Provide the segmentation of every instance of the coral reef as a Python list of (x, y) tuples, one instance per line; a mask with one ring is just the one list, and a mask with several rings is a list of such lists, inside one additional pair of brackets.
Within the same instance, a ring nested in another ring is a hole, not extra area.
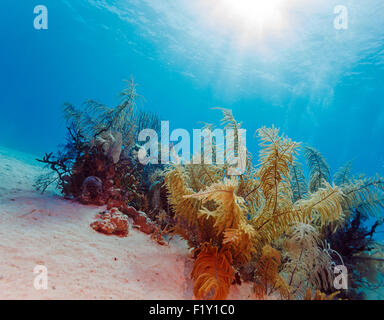
[[(137, 96), (135, 84), (131, 81), (121, 95), (121, 102), (113, 109), (91, 100), (86, 102), (81, 110), (66, 103), (64, 111), (68, 129), (68, 140), (56, 155), (49, 153), (39, 160), (50, 168), (53, 174), (41, 175), (35, 185), (42, 191), (55, 182), (66, 198), (75, 199), (85, 204), (107, 205), (108, 211), (90, 226), (100, 232), (123, 236), (128, 233), (130, 220), (134, 228), (148, 234), (162, 246), (176, 234), (186, 240), (193, 253), (194, 264), (191, 276), (194, 282), (194, 294), (197, 299), (226, 299), (231, 286), (252, 280), (255, 298), (308, 299), (333, 299), (337, 293), (340, 298), (361, 298), (361, 287), (377, 288), (377, 278), (383, 267), (383, 249), (373, 238), (377, 228), (384, 221), (380, 216), (384, 207), (384, 181), (383, 177), (368, 178), (352, 174), (352, 163), (347, 163), (332, 177), (326, 160), (317, 149), (291, 140), (274, 127), (257, 129), (256, 136), (260, 142), (259, 158), (255, 161), (249, 151), (241, 152), (237, 138), (230, 147), (241, 163), (246, 163), (245, 171), (236, 177), (230, 174), (234, 171), (232, 165), (219, 163), (217, 154), (225, 148), (215, 140), (210, 141), (212, 162), (198, 164), (142, 165), (138, 159), (138, 145), (136, 139), (139, 131), (144, 128), (160, 129), (159, 118), (154, 114), (138, 110), (136, 103)], [(335, 265), (343, 265), (349, 270), (354, 270), (349, 275), (350, 289), (336, 292), (333, 286)], [(241, 124), (235, 120), (231, 110), (220, 109), (223, 113), (222, 126), (233, 131), (235, 138), (240, 136)], [(298, 161), (302, 148), (307, 168)], [(367, 226), (368, 217), (377, 219), (371, 227)], [(200, 158), (208, 152), (202, 148)], [(205, 129), (211, 129), (214, 125), (206, 125)]]
[(147, 216), (144, 212), (138, 211), (134, 208), (129, 206), (123, 205), (122, 209), (121, 207), (122, 212), (128, 216), (133, 220), (134, 224), (133, 226), (143, 232), (147, 234), (150, 234), (154, 232), (154, 228), (155, 228), (153, 223)]
[(102, 213), (97, 216), (97, 220), (90, 225), (93, 229), (99, 232), (109, 235), (116, 235), (122, 237), (126, 237), (129, 232), (129, 222), (127, 217), (121, 212), (114, 208), (107, 212)]
[[(303, 299), (308, 290), (330, 293), (332, 290), (333, 266), (343, 263), (342, 254), (338, 253), (339, 247), (332, 239), (341, 227), (346, 225), (351, 216), (349, 212), (358, 207), (375, 211), (383, 206), (376, 192), (383, 186), (378, 181), (346, 179), (338, 186), (332, 183), (329, 167), (319, 151), (307, 146), (304, 153), (309, 169), (309, 183), (307, 183), (302, 166), (296, 159), (301, 145), (279, 134), (279, 130), (273, 127), (258, 129), (257, 134), (261, 141), (258, 165), (253, 166), (251, 155), (247, 152), (247, 169), (245, 173), (237, 177), (228, 176), (228, 165), (212, 164), (188, 165), (174, 165), (167, 169), (165, 182), (168, 192), (168, 198), (174, 223), (174, 231), (186, 240), (195, 253), (195, 266), (191, 277), (195, 280), (195, 294), (197, 298), (225, 298), (228, 288), (229, 279), (235, 274), (240, 275), (242, 279), (255, 281), (255, 293), (259, 298), (275, 292), (282, 298), (295, 299)], [(224, 115), (223, 124), (236, 131), (242, 126), (234, 118), (231, 111), (223, 109)], [(210, 261), (219, 259), (225, 266), (220, 275), (213, 272), (214, 268), (209, 266)], [(339, 174), (337, 181), (343, 176)]]

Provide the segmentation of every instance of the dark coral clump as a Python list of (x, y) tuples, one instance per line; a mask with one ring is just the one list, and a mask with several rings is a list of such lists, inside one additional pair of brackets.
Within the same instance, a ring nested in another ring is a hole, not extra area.
[(44, 163), (51, 171), (47, 174), (40, 176), (36, 182), (36, 187), (43, 192), (52, 184), (56, 183), (58, 187), (66, 198), (75, 199), (85, 204), (103, 205), (112, 202), (129, 204), (141, 209), (147, 209), (147, 200), (145, 196), (151, 184), (148, 180), (150, 175), (156, 170), (153, 166), (144, 166), (138, 162), (136, 155), (137, 151), (136, 138), (141, 128), (159, 129), (159, 118), (154, 114), (138, 110), (136, 103), (138, 97), (135, 84), (131, 80), (128, 87), (121, 94), (121, 102), (113, 109), (91, 100), (86, 102), (81, 110), (69, 104), (65, 104), (64, 115), (67, 122), (67, 141), (55, 156), (52, 152), (37, 161)]
[(338, 229), (335, 233), (330, 233), (327, 239), (335, 251), (340, 255), (345, 266), (349, 272), (349, 281), (350, 285), (348, 290), (340, 292), (340, 297), (351, 299), (363, 299), (366, 295), (361, 289), (363, 288), (376, 290), (384, 286), (383, 282), (377, 281), (378, 275), (378, 271), (384, 262), (384, 258), (375, 257), (375, 254), (378, 249), (378, 244), (374, 238), (377, 227), (382, 224), (382, 220), (377, 220), (371, 227), (367, 227), (367, 217), (357, 210), (347, 219), (343, 226)]

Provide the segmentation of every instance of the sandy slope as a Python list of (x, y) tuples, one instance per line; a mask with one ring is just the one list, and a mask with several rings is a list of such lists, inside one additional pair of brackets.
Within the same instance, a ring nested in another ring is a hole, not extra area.
[[(184, 241), (178, 239), (171, 241), (170, 245), (163, 247), (152, 241), (149, 236), (132, 229), (127, 239), (99, 234), (89, 227), (95, 214), (104, 208), (84, 206), (62, 199), (52, 191), (43, 196), (33, 190), (33, 178), (42, 170), (31, 156), (3, 148), (0, 148), (0, 291), (0, 299), (193, 299), (193, 290), (189, 275), (191, 271), (191, 260)], [(35, 276), (33, 270), (36, 265), (45, 265), (48, 270), (48, 290), (36, 290), (33, 285)], [(247, 299), (251, 293), (249, 285), (232, 287), (229, 299)]]

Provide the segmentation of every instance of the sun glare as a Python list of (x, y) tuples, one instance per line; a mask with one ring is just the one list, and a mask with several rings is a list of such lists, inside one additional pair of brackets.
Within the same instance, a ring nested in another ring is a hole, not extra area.
[(222, 5), (226, 15), (232, 20), (234, 20), (243, 27), (247, 29), (255, 28), (257, 32), (265, 28), (278, 28), (282, 22), (282, 7), (284, 0), (221, 0)]

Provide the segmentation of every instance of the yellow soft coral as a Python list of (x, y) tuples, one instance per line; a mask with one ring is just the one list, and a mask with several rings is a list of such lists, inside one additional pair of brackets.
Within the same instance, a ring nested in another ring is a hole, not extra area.
[[(299, 144), (279, 134), (279, 130), (273, 127), (257, 130), (261, 141), (261, 148), (258, 168), (252, 165), (250, 155), (247, 151), (247, 171), (237, 178), (229, 177), (226, 165), (207, 164), (176, 166), (168, 169), (165, 181), (168, 190), (169, 202), (175, 214), (176, 225), (174, 230), (187, 240), (190, 246), (194, 248), (208, 250), (203, 244), (209, 243), (220, 251), (225, 250), (231, 257), (231, 263), (235, 268), (243, 265), (262, 256), (264, 247), (290, 231), (291, 227), (299, 222), (312, 223), (319, 227), (323, 226), (331, 222), (339, 222), (343, 215), (342, 205), (343, 195), (339, 188), (329, 185), (325, 180), (320, 189), (295, 202), (291, 186), (291, 177), (290, 172), (298, 150)], [(240, 128), (240, 124), (236, 122), (230, 110), (224, 110), (224, 122), (227, 127), (236, 131)], [(196, 268), (194, 272), (194, 279), (199, 279), (199, 272), (202, 268)]]

